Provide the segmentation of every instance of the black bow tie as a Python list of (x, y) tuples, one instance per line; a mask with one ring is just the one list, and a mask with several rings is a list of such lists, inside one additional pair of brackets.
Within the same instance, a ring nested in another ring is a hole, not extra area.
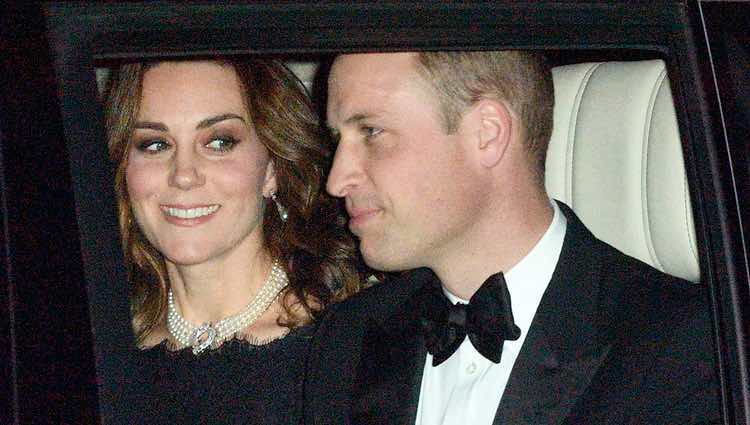
[(433, 366), (437, 366), (446, 360), (456, 351), (467, 335), (475, 348), (485, 357), (495, 363), (500, 363), (504, 340), (517, 340), (520, 336), (520, 330), (514, 323), (511, 308), (510, 296), (503, 274), (498, 273), (489, 277), (471, 298), (468, 304), (452, 304), (445, 296), (439, 284), (427, 284), (423, 290), (421, 309), (421, 324), (424, 332), (426, 348), (433, 356)]

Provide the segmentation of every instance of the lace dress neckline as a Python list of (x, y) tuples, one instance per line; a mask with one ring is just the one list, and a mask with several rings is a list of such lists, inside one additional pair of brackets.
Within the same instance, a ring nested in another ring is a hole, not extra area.
[(241, 351), (272, 350), (280, 346), (286, 345), (287, 339), (298, 339), (293, 337), (311, 337), (312, 333), (312, 325), (304, 325), (292, 329), (288, 329), (281, 334), (264, 338), (260, 338), (253, 334), (245, 331), (236, 333), (216, 348), (210, 348), (200, 354), (196, 355), (192, 353), (191, 347), (187, 346), (183, 346), (168, 337), (153, 346), (145, 348), (141, 351), (148, 353), (162, 352), (174, 357), (202, 357), (215, 355), (227, 351)]

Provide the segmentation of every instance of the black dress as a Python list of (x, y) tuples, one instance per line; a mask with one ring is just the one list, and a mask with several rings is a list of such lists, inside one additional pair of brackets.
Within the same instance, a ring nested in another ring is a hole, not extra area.
[(164, 343), (140, 352), (138, 380), (141, 388), (137, 392), (134, 405), (132, 423), (215, 424), (299, 424), (301, 420), (302, 385), (308, 348), (313, 331), (312, 326), (305, 326), (293, 330), (283, 338), (261, 345), (255, 345), (243, 340), (227, 341), (215, 350), (208, 350), (195, 356), (189, 348), (171, 352)]

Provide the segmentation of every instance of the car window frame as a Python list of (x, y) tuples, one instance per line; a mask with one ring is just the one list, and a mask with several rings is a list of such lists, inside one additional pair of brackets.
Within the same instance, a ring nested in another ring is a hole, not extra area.
[[(23, 218), (13, 203), (22, 199), (22, 186), (7, 177), (38, 174), (34, 161), (10, 148), (31, 138), (40, 131), (13, 127), (10, 121), (32, 119), (31, 114), (20, 110), (1, 116), (2, 174), (7, 265), (7, 293), (7, 332), (11, 341), (13, 409), (21, 418), (53, 418), (53, 413), (31, 413), (35, 405), (26, 398), (44, 388), (31, 381), (31, 366), (51, 373), (51, 382), (60, 378), (52, 357), (74, 362), (90, 371), (75, 376), (74, 392), (84, 405), (94, 404), (85, 415), (99, 416), (106, 423), (117, 422), (117, 405), (130, 396), (117, 389), (133, 370), (127, 357), (134, 344), (128, 321), (127, 288), (111, 282), (126, 283), (112, 188), (113, 177), (102, 144), (104, 129), (94, 72), (97, 61), (163, 56), (177, 57), (218, 53), (280, 54), (303, 55), (378, 50), (537, 48), (581, 50), (601, 49), (654, 51), (666, 60), (681, 135), (698, 242), (700, 267), (713, 309), (726, 423), (750, 423), (748, 402), (747, 339), (748, 305), (741, 288), (748, 288), (747, 262), (731, 168), (730, 153), (723, 142), (719, 105), (697, 1), (631, 2), (581, 2), (557, 1), (453, 4), (381, 2), (350, 3), (343, 2), (270, 4), (262, 2), (198, 2), (183, 4), (168, 2), (142, 3), (47, 3), (25, 12), (43, 21), (41, 34), (34, 33), (37, 48), (50, 47), (48, 69), (40, 75), (41, 84), (50, 100), (45, 128), (51, 138), (42, 145), (54, 153), (52, 169), (59, 170), (58, 193), (53, 193), (38, 182), (39, 203), (54, 201), (64, 213), (46, 218), (53, 222), (69, 219), (74, 224), (57, 236), (46, 229), (16, 229), (7, 223)], [(56, 305), (58, 293), (27, 289), (38, 281), (53, 286), (55, 276), (36, 277), (32, 260), (20, 261), (17, 247), (32, 248), (34, 240), (45, 237), (71, 249), (62, 254), (61, 264), (69, 273), (62, 281), (71, 287), (69, 297), (89, 300), (83, 308), (65, 305), (62, 310), (73, 316), (72, 325), (49, 314), (44, 316), (55, 328), (54, 343), (77, 337), (75, 348), (49, 347), (51, 354), (33, 365), (40, 348), (22, 346), (13, 331), (27, 332), (18, 324), (35, 321), (34, 311)], [(73, 408), (54, 403), (68, 415), (77, 415)], [(35, 52), (21, 53), (18, 60), (28, 60)]]

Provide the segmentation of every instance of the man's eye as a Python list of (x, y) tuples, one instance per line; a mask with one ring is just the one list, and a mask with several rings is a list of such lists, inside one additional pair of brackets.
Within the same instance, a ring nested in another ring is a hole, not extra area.
[(215, 137), (210, 140), (205, 146), (210, 149), (217, 152), (228, 152), (238, 143), (237, 140), (231, 137)]
[(168, 143), (162, 140), (157, 139), (153, 140), (148, 140), (140, 142), (137, 145), (138, 150), (151, 154), (163, 151), (169, 148)]
[(368, 126), (363, 126), (362, 130), (366, 138), (369, 139), (373, 138), (379, 135), (383, 130), (380, 128)]

